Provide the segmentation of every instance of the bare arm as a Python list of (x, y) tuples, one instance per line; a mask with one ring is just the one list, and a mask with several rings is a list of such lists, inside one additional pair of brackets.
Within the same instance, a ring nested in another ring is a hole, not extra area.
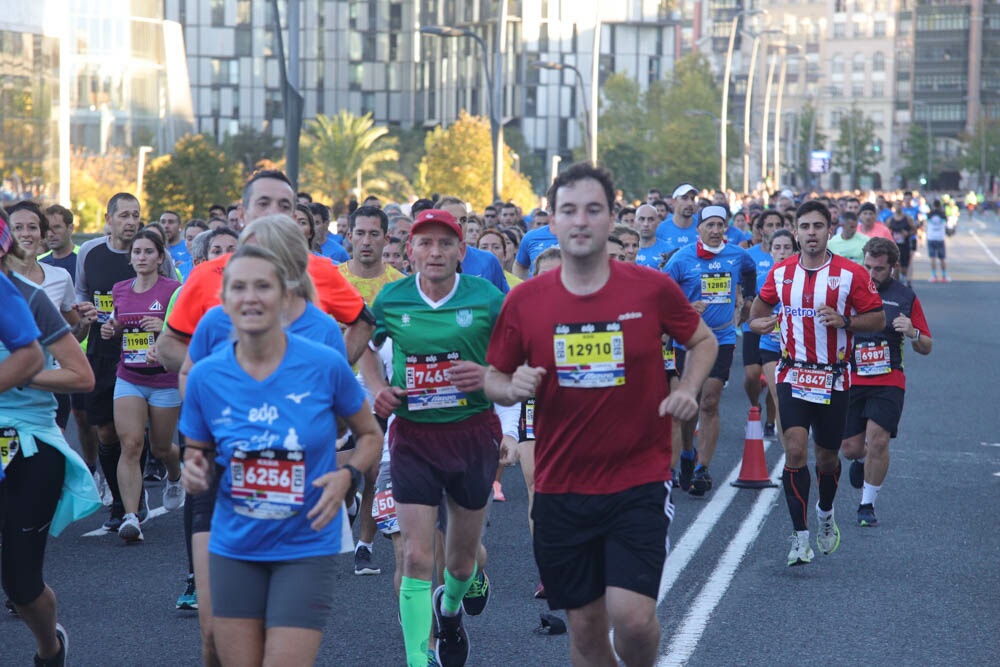
[(187, 355), (187, 349), (191, 338), (182, 336), (166, 326), (156, 341), (156, 353), (158, 361), (169, 371), (174, 372), (179, 371)]
[(193, 366), (193, 362), (190, 357), (189, 354), (185, 353), (185, 358), (178, 372), (178, 387), (182, 400), (185, 396), (186, 390), (186, 385), (190, 371)]
[(95, 381), (91, 367), (78, 342), (71, 334), (68, 332), (46, 347), (59, 364), (59, 368), (46, 369), (39, 372), (31, 381), (32, 388), (59, 393), (79, 393), (88, 392), (93, 389)]
[(513, 274), (518, 277), (524, 279), (528, 278), (529, 267), (524, 266), (519, 263), (516, 260), (513, 264), (512, 269)]
[(774, 306), (766, 303), (759, 296), (755, 297), (751, 306), (749, 318), (751, 320), (769, 316), (772, 315), (772, 311)]
[(353, 365), (359, 361), (365, 351), (375, 329), (374, 325), (361, 319), (346, 327), (344, 334), (344, 341), (347, 352), (348, 362)]
[(677, 386), (661, 404), (660, 409), (661, 416), (669, 413), (680, 419), (690, 419), (697, 413), (697, 397), (715, 362), (718, 346), (717, 340), (711, 329), (701, 319), (696, 330), (689, 340), (682, 343), (686, 350), (685, 357), (684, 372)]
[(546, 372), (545, 368), (539, 367), (520, 366), (511, 374), (502, 372), (491, 365), (487, 370), (484, 382), (484, 390), (489, 400), (503, 406), (509, 406), (528, 399), (534, 396), (538, 386)]
[(26, 385), (44, 366), (44, 355), (41, 347), (37, 340), (28, 345), (18, 348), (0, 363), (0, 394), (14, 387)]
[[(851, 322), (850, 327), (851, 331), (865, 333), (882, 331), (886, 325), (885, 314), (883, 310), (877, 310), (850, 316)], [(845, 318), (828, 305), (824, 304), (817, 308), (819, 322), (825, 326), (837, 328), (844, 328), (846, 324)]]

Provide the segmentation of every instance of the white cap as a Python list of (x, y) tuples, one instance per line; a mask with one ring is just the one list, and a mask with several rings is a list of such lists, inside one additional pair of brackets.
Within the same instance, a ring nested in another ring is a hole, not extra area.
[(689, 192), (693, 192), (697, 193), (697, 189), (691, 184), (686, 183), (677, 187), (672, 194), (672, 198), (675, 199), (682, 197)]
[(794, 195), (792, 191), (788, 189), (785, 189), (780, 192), (780, 197), (785, 197), (791, 200), (794, 200)]

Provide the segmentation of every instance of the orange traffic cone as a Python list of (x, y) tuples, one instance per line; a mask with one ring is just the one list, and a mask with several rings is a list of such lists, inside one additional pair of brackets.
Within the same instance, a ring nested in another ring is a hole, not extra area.
[(760, 409), (752, 406), (749, 411), (741, 470), (738, 478), (732, 485), (738, 487), (756, 489), (775, 487), (778, 486), (770, 480), (766, 464), (763, 443), (763, 431), (760, 419)]

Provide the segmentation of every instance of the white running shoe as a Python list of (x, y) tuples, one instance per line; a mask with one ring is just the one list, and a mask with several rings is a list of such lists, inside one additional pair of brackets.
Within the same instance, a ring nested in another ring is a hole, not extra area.
[(176, 481), (171, 481), (167, 479), (163, 490), (162, 501), (163, 507), (168, 511), (173, 511), (183, 507), (185, 500), (185, 492), (179, 479)]
[(819, 527), (817, 538), (817, 545), (822, 553), (826, 555), (832, 554), (839, 546), (841, 537), (839, 529), (835, 521), (833, 513), (827, 518), (818, 517)]
[(103, 506), (110, 507), (113, 501), (113, 497), (109, 487), (102, 473), (101, 473), (99, 469), (94, 471), (93, 476), (94, 481)]
[(792, 534), (791, 538), (792, 546), (787, 558), (787, 566), (793, 566), (802, 565), (810, 563), (814, 557), (814, 553), (810, 545), (808, 531), (806, 531), (801, 534), (797, 531)]
[(119, 537), (128, 543), (142, 542), (144, 538), (140, 526), (139, 518), (133, 512), (125, 515), (121, 525), (118, 530)]

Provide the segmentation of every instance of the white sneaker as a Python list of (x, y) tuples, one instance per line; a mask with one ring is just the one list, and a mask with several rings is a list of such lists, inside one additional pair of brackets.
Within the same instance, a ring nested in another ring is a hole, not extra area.
[(109, 487), (102, 473), (101, 473), (99, 469), (94, 471), (93, 476), (94, 481), (103, 506), (110, 507), (113, 501), (113, 497)]
[(797, 531), (792, 534), (791, 538), (792, 546), (787, 558), (787, 566), (793, 566), (802, 565), (810, 563), (814, 557), (814, 553), (810, 545), (808, 531), (805, 531), (801, 534)]
[(171, 481), (167, 478), (164, 488), (162, 498), (163, 507), (168, 511), (173, 511), (183, 507), (185, 500), (185, 492), (179, 479), (176, 481)]
[(822, 553), (826, 555), (832, 554), (839, 547), (841, 535), (833, 514), (826, 518), (818, 517), (819, 527), (817, 538), (817, 545)]
[(125, 515), (121, 525), (118, 530), (119, 537), (128, 543), (140, 542), (144, 540), (140, 525), (139, 519), (135, 513), (130, 513)]

